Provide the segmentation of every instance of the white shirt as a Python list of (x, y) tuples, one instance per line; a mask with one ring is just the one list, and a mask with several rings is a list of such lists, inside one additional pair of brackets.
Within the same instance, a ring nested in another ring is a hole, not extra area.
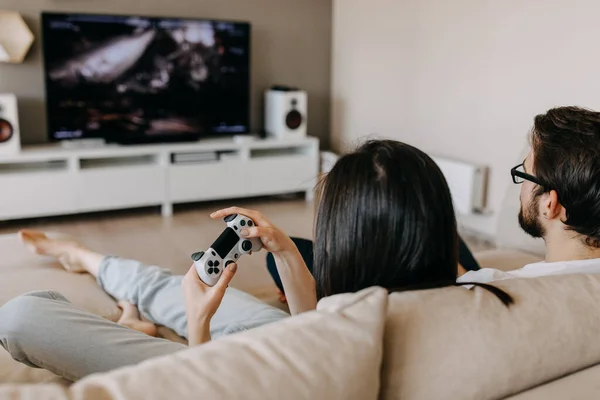
[(504, 271), (488, 268), (484, 268), (477, 271), (469, 271), (457, 279), (457, 282), (469, 282), (486, 283), (494, 281), (519, 278), (531, 278), (552, 275), (575, 274), (600, 274), (600, 258), (583, 260), (546, 263), (548, 262), (540, 262), (526, 265), (523, 268), (511, 271)]

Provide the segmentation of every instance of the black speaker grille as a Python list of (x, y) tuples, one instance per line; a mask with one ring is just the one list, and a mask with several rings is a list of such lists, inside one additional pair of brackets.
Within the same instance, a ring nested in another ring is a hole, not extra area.
[(14, 131), (12, 124), (8, 121), (2, 118), (0, 118), (0, 143), (4, 143), (7, 142), (12, 138)]
[(302, 115), (296, 110), (292, 110), (287, 114), (286, 119), (286, 125), (288, 128), (293, 130), (297, 129), (301, 126), (303, 119)]

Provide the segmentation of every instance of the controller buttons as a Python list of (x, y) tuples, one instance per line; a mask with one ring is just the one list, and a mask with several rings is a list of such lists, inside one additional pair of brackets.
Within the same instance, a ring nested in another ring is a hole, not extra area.
[(248, 251), (252, 249), (252, 243), (248, 240), (246, 240), (242, 242), (242, 248), (244, 251)]
[(249, 220), (247, 224), (249, 225), (247, 226), (253, 226), (253, 221)]
[(236, 252), (234, 255), (234, 259), (235, 257), (237, 259), (239, 256), (238, 252), (237, 254)]
[(240, 224), (242, 227), (246, 225), (246, 221), (245, 220), (241, 220), (240, 223)]
[(216, 256), (216, 253), (213, 251), (211, 252), (213, 256)]
[(212, 275), (214, 271), (214, 269), (212, 268), (208, 268), (207, 273), (210, 275)]

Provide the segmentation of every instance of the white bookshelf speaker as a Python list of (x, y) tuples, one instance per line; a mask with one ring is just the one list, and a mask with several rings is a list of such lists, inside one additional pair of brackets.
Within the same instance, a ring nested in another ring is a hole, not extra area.
[(15, 94), (0, 94), (0, 157), (5, 156), (18, 154), (20, 151), (20, 141), (17, 100)]
[(265, 129), (267, 136), (283, 139), (306, 137), (307, 133), (307, 95), (306, 91), (283, 87), (276, 87), (266, 91), (265, 96)]

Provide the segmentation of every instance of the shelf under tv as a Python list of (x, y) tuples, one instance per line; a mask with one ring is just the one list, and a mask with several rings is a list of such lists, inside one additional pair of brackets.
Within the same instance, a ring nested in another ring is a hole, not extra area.
[[(192, 143), (149, 144), (124, 146), (113, 144), (92, 147), (68, 148), (60, 144), (52, 144), (25, 147), (18, 155), (0, 158), (0, 184), (11, 195), (0, 197), (0, 220), (5, 220), (160, 205), (164, 216), (173, 214), (172, 204), (302, 192), (311, 200), (319, 169), (319, 140), (312, 137), (291, 140), (259, 139), (248, 137), (240, 140), (230, 138), (208, 139)], [(217, 155), (212, 159), (175, 163), (176, 156), (191, 153), (212, 153)]]

